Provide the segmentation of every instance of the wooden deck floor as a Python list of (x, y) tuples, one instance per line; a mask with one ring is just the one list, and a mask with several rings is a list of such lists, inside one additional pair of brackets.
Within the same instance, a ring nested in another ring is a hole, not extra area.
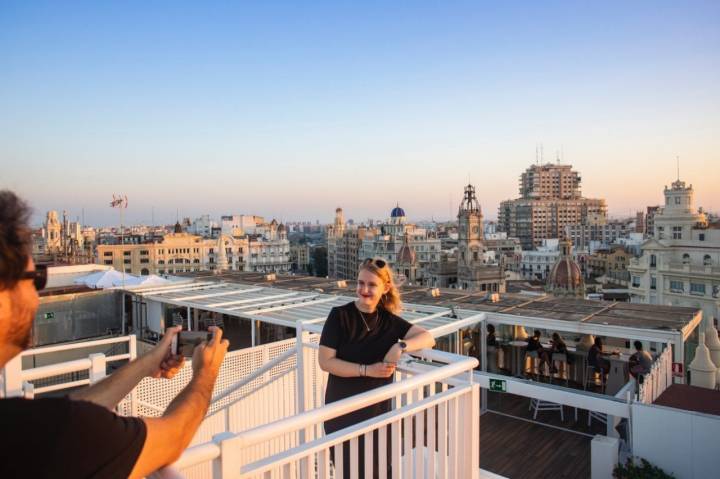
[[(598, 433), (605, 434), (605, 426), (597, 422), (587, 427), (587, 411), (578, 411), (578, 422), (575, 421), (574, 409), (566, 407), (564, 411), (566, 421), (560, 421), (559, 412), (538, 412), (537, 421), (547, 425), (532, 423), (532, 412), (528, 411), (529, 399), (509, 394), (488, 393), (488, 406), (490, 411), (481, 416), (480, 425), (481, 436), (480, 445), (480, 460), (482, 468), (491, 472), (514, 479), (518, 478), (590, 478), (590, 449), (591, 435)], [(572, 430), (577, 432), (562, 431), (558, 427)], [(509, 417), (503, 414), (509, 414), (517, 417)], [(492, 410), (503, 412), (498, 414)]]

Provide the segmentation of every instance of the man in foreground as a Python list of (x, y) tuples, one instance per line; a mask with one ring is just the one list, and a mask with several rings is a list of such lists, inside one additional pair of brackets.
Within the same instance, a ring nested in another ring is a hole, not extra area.
[[(213, 327), (213, 339), (196, 347), (192, 358), (193, 378), (172, 402), (161, 418), (129, 418), (116, 415), (112, 410), (145, 376), (172, 378), (182, 365), (182, 359), (171, 354), (170, 344), (180, 328), (170, 328), (158, 345), (147, 354), (129, 363), (104, 380), (65, 397), (30, 400), (10, 398), (0, 400), (0, 477), (108, 478), (143, 477), (175, 461), (190, 442), (206, 413), (217, 376), (228, 346), (228, 341), (222, 339), (222, 330)], [(29, 346), (32, 323), (39, 303), (37, 291), (45, 286), (46, 269), (35, 267), (30, 255), (31, 239), (28, 221), (30, 211), (26, 204), (10, 191), (0, 191), (0, 368)]]

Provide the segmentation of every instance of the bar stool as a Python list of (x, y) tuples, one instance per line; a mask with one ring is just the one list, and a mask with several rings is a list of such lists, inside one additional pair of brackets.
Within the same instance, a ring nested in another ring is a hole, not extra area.
[(587, 385), (592, 382), (593, 386), (597, 386), (596, 378), (595, 375), (599, 373), (600, 377), (600, 383), (601, 393), (604, 393), (606, 384), (605, 381), (605, 371), (601, 368), (597, 368), (594, 366), (586, 364), (585, 368), (586, 374), (584, 381), (584, 389), (587, 390)]
[(487, 371), (494, 373), (497, 373), (498, 369), (498, 361), (497, 348), (494, 346), (487, 346)]
[[(553, 353), (551, 358), (553, 367), (557, 368), (558, 372), (554, 374), (558, 374), (558, 379), (562, 379), (562, 372), (564, 374), (566, 383), (566, 387), (569, 386), (569, 369), (567, 357), (567, 354), (563, 353)], [(551, 370), (550, 378), (550, 382), (552, 382), (553, 374)], [(561, 368), (556, 367), (556, 364), (557, 363)]]
[(525, 353), (523, 365), (523, 371), (526, 375), (528, 372), (528, 368), (526, 368), (528, 358), (530, 358), (530, 364), (529, 373), (536, 376), (536, 380), (539, 376), (539, 366), (538, 368), (539, 357), (537, 351), (526, 351)]

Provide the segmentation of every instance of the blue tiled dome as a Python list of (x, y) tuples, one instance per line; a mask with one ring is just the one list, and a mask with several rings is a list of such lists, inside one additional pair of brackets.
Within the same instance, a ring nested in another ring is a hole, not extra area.
[(404, 210), (397, 205), (391, 212), (391, 218), (404, 217), (406, 216)]

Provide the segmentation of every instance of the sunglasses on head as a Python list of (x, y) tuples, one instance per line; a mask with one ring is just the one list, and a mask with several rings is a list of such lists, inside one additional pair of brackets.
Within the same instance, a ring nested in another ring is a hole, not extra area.
[(47, 283), (47, 265), (35, 265), (35, 270), (31, 271), (27, 271), (22, 274), (21, 279), (32, 279), (34, 283), (35, 289), (38, 291), (44, 289)]
[(368, 258), (364, 260), (364, 264), (369, 265), (367, 264), (372, 264), (379, 268), (383, 268), (388, 264), (382, 259), (378, 259)]

